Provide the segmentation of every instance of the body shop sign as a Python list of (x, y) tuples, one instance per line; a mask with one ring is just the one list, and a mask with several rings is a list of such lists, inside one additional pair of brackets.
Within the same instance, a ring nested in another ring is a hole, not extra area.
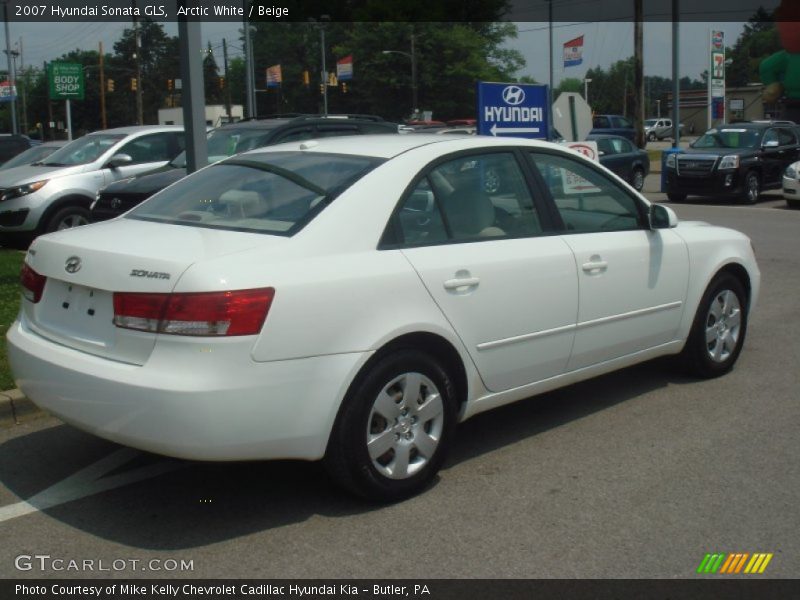
[(48, 69), (49, 87), (50, 100), (83, 100), (85, 91), (83, 67), (80, 63), (51, 62)]

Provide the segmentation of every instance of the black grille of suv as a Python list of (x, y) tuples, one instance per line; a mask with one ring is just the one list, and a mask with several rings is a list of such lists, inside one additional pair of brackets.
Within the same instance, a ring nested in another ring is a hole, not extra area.
[(704, 176), (710, 174), (713, 170), (716, 161), (715, 157), (706, 158), (685, 156), (677, 158), (677, 169), (678, 175), (685, 176)]

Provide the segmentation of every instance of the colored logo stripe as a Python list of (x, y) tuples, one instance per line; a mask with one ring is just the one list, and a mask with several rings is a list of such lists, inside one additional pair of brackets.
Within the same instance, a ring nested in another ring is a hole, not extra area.
[(762, 574), (773, 557), (773, 553), (755, 553), (751, 555), (750, 553), (706, 553), (703, 559), (697, 569), (697, 573), (708, 574), (737, 574), (741, 573), (748, 574)]

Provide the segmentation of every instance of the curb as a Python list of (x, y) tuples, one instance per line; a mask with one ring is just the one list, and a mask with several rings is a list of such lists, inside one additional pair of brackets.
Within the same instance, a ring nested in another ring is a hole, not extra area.
[(12, 390), (0, 391), (0, 425), (5, 426), (11, 424), (16, 425), (20, 424), (20, 419), (31, 414), (43, 412), (17, 388)]

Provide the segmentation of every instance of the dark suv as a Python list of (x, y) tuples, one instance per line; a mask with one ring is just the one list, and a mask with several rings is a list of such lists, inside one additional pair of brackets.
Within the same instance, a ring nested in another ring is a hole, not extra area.
[[(280, 143), (335, 136), (398, 133), (398, 125), (373, 116), (359, 115), (333, 115), (326, 117), (315, 115), (301, 115), (297, 116), (246, 120), (220, 127), (210, 132), (207, 139), (209, 164), (232, 155), (261, 147)], [(96, 222), (116, 217), (132, 208), (162, 189), (184, 177), (186, 173), (186, 157), (184, 151), (166, 166), (135, 177), (115, 182), (99, 191), (91, 208), (91, 220)]]
[(666, 174), (667, 194), (670, 201), (677, 202), (684, 200), (688, 195), (734, 197), (751, 204), (756, 202), (763, 189), (781, 188), (782, 174), (788, 165), (800, 159), (800, 146), (797, 126), (747, 122), (721, 126), (709, 130), (699, 138), (684, 152), (669, 155), (666, 162)]
[(22, 152), (42, 142), (33, 140), (24, 135), (0, 134), (0, 164), (4, 163)]

